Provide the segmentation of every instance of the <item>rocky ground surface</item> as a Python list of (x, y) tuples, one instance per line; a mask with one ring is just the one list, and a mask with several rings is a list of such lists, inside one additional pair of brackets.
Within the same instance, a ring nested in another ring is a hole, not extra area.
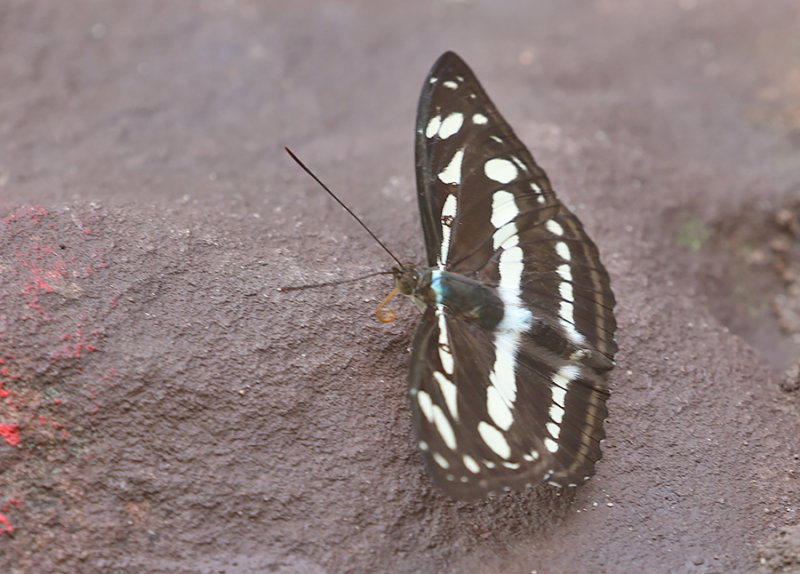
[[(91, 572), (401, 572), (675, 572), (708, 573), (800, 571), (800, 374), (800, 8), (790, 0), (567, 1), (253, 2), (220, 0), (39, 2), (0, 0), (0, 572)], [(278, 286), (355, 276), (391, 266), (383, 252), (287, 158), (281, 146), (292, 146), (404, 260), (424, 261), (413, 173), (413, 118), (422, 81), (437, 56), (450, 48), (464, 57), (595, 240), (611, 275), (617, 300), (619, 363), (612, 373), (605, 453), (595, 478), (574, 493), (541, 487), (472, 504), (451, 502), (432, 487), (415, 450), (405, 385), (409, 343), (419, 315), (410, 303), (399, 304), (397, 322), (379, 325), (372, 312), (392, 286), (381, 277), (343, 287), (279, 293)]]

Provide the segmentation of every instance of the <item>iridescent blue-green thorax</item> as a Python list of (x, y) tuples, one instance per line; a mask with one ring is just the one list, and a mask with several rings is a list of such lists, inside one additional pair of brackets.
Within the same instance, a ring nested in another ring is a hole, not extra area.
[(482, 328), (493, 329), (503, 318), (503, 302), (491, 287), (463, 275), (430, 267), (419, 272), (414, 264), (405, 264), (400, 268), (394, 268), (395, 285), (401, 293), (410, 297), (421, 311), (441, 305), (448, 309), (449, 314), (468, 320), (476, 321)]

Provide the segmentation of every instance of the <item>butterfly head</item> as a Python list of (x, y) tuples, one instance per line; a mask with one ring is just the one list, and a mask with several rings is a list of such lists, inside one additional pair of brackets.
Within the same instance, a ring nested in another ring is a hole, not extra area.
[(419, 273), (415, 264), (413, 263), (404, 263), (399, 267), (394, 267), (392, 271), (394, 278), (395, 286), (399, 292), (410, 297), (417, 288), (419, 280)]
[(394, 311), (390, 309), (385, 309), (386, 304), (397, 294), (401, 293), (412, 298), (421, 310), (424, 310), (425, 304), (419, 296), (421, 276), (415, 264), (411, 263), (402, 263), (399, 267), (395, 267), (391, 270), (394, 277), (395, 287), (385, 299), (381, 303), (376, 311), (378, 318), (383, 322), (387, 323), (393, 321), (396, 315)]

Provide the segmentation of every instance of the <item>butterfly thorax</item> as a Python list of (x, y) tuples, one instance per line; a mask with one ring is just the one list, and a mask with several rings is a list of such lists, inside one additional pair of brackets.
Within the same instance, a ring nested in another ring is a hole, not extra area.
[(413, 300), (420, 310), (442, 306), (449, 315), (476, 322), (483, 328), (492, 330), (503, 318), (503, 302), (490, 286), (460, 274), (446, 271), (438, 268), (429, 268), (419, 271), (414, 264), (407, 263), (400, 268), (394, 268), (395, 284), (399, 291)]

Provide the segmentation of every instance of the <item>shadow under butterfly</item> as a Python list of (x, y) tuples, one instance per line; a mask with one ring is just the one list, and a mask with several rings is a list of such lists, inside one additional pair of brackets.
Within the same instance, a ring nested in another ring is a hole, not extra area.
[(615, 301), (608, 276), (594, 244), (577, 218), (557, 199), (547, 177), (495, 107), (469, 67), (454, 52), (446, 52), (435, 63), (423, 85), (417, 112), (415, 149), (418, 197), (428, 261), (424, 270), (406, 262), (392, 269), (396, 287), (377, 310), (381, 320), (392, 321), (394, 312), (384, 315), (383, 306), (398, 292), (410, 297), (424, 314), (412, 344), (409, 374), (410, 399), (419, 448), (434, 483), (453, 499), (470, 500), (544, 481), (556, 487), (578, 486), (590, 477), (600, 457), (609, 392), (604, 376), (614, 365)]

